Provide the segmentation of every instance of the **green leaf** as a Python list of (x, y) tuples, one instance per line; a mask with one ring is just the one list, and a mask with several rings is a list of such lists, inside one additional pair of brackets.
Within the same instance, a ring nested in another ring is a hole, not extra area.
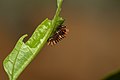
[(101, 80), (120, 80), (120, 70), (117, 70), (116, 72), (116, 70), (113, 72), (109, 74), (106, 75), (108, 76), (106, 76)]
[(27, 34), (22, 36), (18, 41), (15, 47), (12, 51), (6, 58), (3, 63), (4, 68), (7, 73), (9, 77), (9, 80), (16, 80), (18, 78), (21, 73), (27, 66), (35, 57), (43, 47), (47, 41), (48, 39), (54, 32), (59, 25), (63, 24), (64, 20), (64, 19), (59, 16), (61, 9), (62, 0), (57, 0), (57, 3), (58, 7), (55, 15), (53, 19), (54, 20), (45, 19), (36, 29), (33, 34), (30, 38), (26, 43), (22, 41), (24, 40), (23, 39), (27, 36)]
[(32, 60), (38, 53), (43, 46), (46, 42), (50, 35), (49, 35), (51, 32), (52, 27), (51, 25), (51, 21), (47, 19), (42, 23), (42, 24), (38, 26), (38, 27), (35, 31), (30, 39), (25, 43), (24, 44), (23, 40), (26, 36), (27, 35), (22, 36), (18, 41), (15, 47), (8, 57), (5, 59), (3, 65), (4, 63), (4, 68), (8, 75), (10, 80), (16, 80), (17, 78), (24, 69)]

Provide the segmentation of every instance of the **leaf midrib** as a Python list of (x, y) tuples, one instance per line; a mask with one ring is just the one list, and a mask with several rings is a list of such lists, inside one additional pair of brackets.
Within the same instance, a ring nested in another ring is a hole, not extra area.
[[(15, 79), (13, 78), (14, 76), (13, 77), (14, 74), (14, 70), (16, 62), (17, 59), (19, 54), (20, 50), (18, 51), (17, 49), (18, 52), (15, 58), (15, 60), (13, 64), (13, 67), (11, 77), (12, 75), (11, 80)], [(24, 44), (19, 43), (21, 44), (20, 48), (21, 50), (21, 46)], [(16, 48), (15, 47), (15, 49), (16, 49)]]

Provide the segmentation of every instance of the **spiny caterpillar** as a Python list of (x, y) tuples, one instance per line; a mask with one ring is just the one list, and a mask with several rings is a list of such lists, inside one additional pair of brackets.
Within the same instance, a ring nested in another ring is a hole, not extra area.
[(66, 27), (67, 26), (61, 25), (59, 26), (57, 27), (59, 28), (57, 28), (55, 33), (48, 39), (48, 45), (51, 45), (52, 46), (56, 44), (64, 38), (65, 38), (69, 31)]

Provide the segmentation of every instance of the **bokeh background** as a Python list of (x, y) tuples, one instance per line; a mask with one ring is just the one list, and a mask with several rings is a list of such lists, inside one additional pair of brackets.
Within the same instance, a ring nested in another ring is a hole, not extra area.
[[(51, 47), (46, 45), (38, 55), (33, 61), (25, 70), (21, 75), (18, 80), (100, 80), (107, 75), (107, 74), (120, 69), (120, 1), (118, 0), (64, 0), (62, 11), (61, 15), (66, 19), (65, 24), (66, 25), (67, 25), (70, 30), (68, 37), (56, 45), (57, 46)], [(6, 56), (11, 52), (15, 45), (17, 41), (22, 35), (27, 33), (29, 36), (25, 39), (27, 40), (31, 35), (37, 26), (38, 25), (47, 17), (51, 19), (54, 16), (56, 8), (56, 0), (0, 0), (0, 80), (8, 80), (8, 78), (3, 68), (2, 63)]]

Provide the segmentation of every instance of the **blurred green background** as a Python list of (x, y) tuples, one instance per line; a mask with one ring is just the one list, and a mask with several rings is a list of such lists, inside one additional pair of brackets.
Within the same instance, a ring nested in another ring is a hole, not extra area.
[[(67, 25), (70, 30), (68, 37), (53, 47), (47, 46), (44, 47), (40, 53), (26, 69), (21, 75), (18, 80), (98, 80), (102, 79), (105, 75), (115, 70), (116, 70), (120, 69), (120, 1), (118, 0), (64, 0), (62, 11), (61, 15), (66, 19), (65, 24), (66, 25)], [(54, 16), (56, 8), (56, 0), (0, 0), (0, 80), (8, 80), (8, 78), (3, 68), (2, 63), (6, 56), (11, 52), (15, 45), (17, 41), (22, 35), (27, 33), (29, 36), (25, 39), (27, 40), (31, 35), (37, 26), (38, 25), (47, 17), (51, 19)]]

